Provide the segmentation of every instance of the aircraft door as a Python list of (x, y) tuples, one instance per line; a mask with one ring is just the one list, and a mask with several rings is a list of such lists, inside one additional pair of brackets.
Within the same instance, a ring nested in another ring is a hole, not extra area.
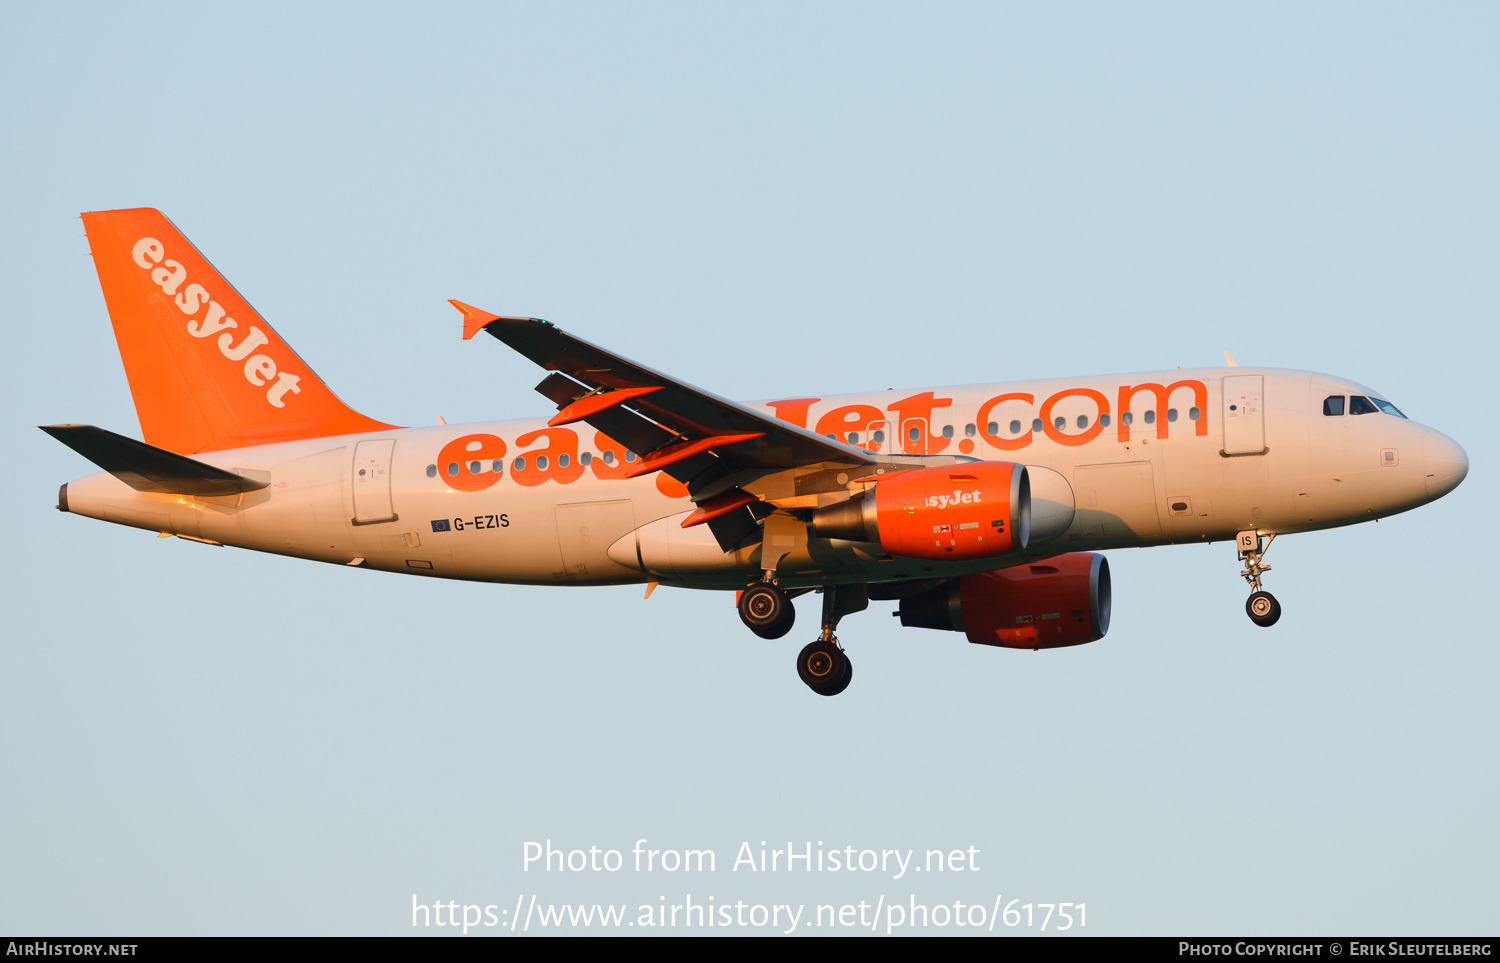
[(925, 441), (928, 437), (928, 424), (927, 419), (918, 417), (904, 420), (901, 424), (901, 452), (908, 454), (923, 455), (927, 454)]
[(352, 497), (354, 511), (353, 524), (358, 525), (394, 521), (397, 517), (393, 510), (391, 491), (391, 466), (395, 439), (362, 440), (357, 444), (353, 464)]
[(1223, 452), (1228, 455), (1243, 454), (1260, 454), (1265, 451), (1264, 430), (1263, 375), (1235, 375), (1223, 377), (1222, 396), (1224, 435)]

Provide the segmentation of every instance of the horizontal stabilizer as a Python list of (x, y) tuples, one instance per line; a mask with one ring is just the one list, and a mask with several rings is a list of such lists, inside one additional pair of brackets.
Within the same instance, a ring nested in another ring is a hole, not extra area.
[(253, 479), (90, 425), (52, 425), (39, 428), (136, 490), (146, 492), (208, 496), (230, 495), (264, 489), (270, 481)]

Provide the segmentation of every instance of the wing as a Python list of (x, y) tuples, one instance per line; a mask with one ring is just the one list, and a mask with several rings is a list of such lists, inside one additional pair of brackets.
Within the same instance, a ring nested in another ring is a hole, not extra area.
[(465, 340), (483, 330), (551, 373), (536, 389), (560, 408), (548, 425), (557, 426), (582, 421), (620, 442), (641, 459), (628, 478), (662, 470), (685, 484), (698, 509), (684, 524), (709, 523), (721, 544), (740, 540), (754, 520), (746, 506), (757, 500), (738, 488), (764, 476), (817, 467), (828, 470), (865, 468), (877, 462), (869, 453), (700, 389), (573, 336), (542, 319), (497, 316), (458, 301), (450, 301), (464, 316)]
[(536, 388), (561, 408), (549, 424), (556, 426), (582, 420), (621, 442), (644, 459), (636, 475), (662, 470), (699, 491), (715, 478), (746, 470), (772, 472), (814, 465), (871, 465), (876, 461), (868, 453), (690, 385), (573, 336), (540, 319), (494, 316), (456, 301), (455, 306), (465, 314), (465, 338), (482, 329), (553, 374)]

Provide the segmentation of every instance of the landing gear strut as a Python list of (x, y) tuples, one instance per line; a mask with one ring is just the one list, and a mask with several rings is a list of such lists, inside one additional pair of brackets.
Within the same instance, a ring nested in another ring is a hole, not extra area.
[(1264, 565), (1263, 558), (1276, 537), (1274, 533), (1264, 539), (1255, 531), (1240, 532), (1237, 538), (1239, 558), (1245, 565), (1242, 575), (1253, 590), (1246, 603), (1247, 616), (1256, 624), (1262, 627), (1270, 627), (1278, 621), (1281, 615), (1281, 607), (1275, 597), (1261, 588), (1261, 575), (1271, 570), (1270, 566)]
[(837, 695), (845, 690), (852, 679), (852, 663), (839, 644), (834, 632), (842, 616), (868, 608), (868, 592), (865, 584), (851, 585), (830, 585), (823, 588), (822, 629), (820, 637), (802, 649), (798, 656), (797, 667), (799, 677), (816, 693), (827, 696)]

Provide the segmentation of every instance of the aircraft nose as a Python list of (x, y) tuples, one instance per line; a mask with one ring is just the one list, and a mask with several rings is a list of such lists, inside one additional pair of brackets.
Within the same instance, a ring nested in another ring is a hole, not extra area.
[(1426, 487), (1429, 497), (1435, 499), (1452, 491), (1465, 479), (1469, 466), (1467, 455), (1460, 445), (1438, 431), (1429, 429), (1423, 439), (1422, 451)]

